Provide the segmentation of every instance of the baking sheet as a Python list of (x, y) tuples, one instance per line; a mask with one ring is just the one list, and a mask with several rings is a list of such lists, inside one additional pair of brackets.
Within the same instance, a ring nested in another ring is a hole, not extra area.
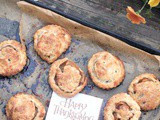
[[(72, 41), (71, 45), (67, 51), (63, 54), (62, 54), (60, 58), (67, 57), (77, 63), (89, 78), (87, 71), (87, 63), (91, 56), (96, 52), (106, 50), (119, 57), (124, 63), (126, 72), (126, 76), (122, 84), (116, 88), (108, 91), (100, 89), (101, 88), (96, 87), (90, 79), (87, 85), (83, 91), (83, 93), (105, 99), (101, 110), (101, 114), (99, 120), (103, 120), (103, 108), (108, 99), (114, 94), (122, 92), (126, 92), (129, 85), (135, 76), (145, 72), (154, 73), (159, 79), (160, 77), (159, 62), (156, 57), (152, 55), (140, 50), (130, 46), (110, 36), (89, 28), (70, 20), (63, 17), (48, 10), (43, 9), (32, 5), (25, 2), (19, 2), (18, 5), (23, 11), (22, 17), (20, 23), (20, 34), (21, 42), (26, 45), (27, 49), (28, 62), (23, 71), (17, 75), (9, 78), (0, 77), (0, 82), (0, 107), (2, 111), (0, 114), (0, 119), (5, 119), (5, 106), (9, 98), (14, 94), (18, 92), (25, 92), (36, 95), (45, 106), (47, 110), (51, 95), (52, 91), (47, 81), (48, 79), (48, 73), (50, 65), (44, 61), (38, 56), (33, 47), (33, 35), (35, 31), (43, 26), (51, 23), (60, 25), (67, 29), (72, 35)], [(160, 107), (155, 110), (147, 112), (143, 112), (141, 116), (141, 120), (159, 120), (160, 116)]]

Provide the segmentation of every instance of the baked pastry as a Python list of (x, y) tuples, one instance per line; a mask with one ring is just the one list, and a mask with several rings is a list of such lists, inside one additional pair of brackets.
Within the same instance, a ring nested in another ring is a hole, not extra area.
[(65, 52), (70, 45), (71, 41), (71, 37), (69, 33), (63, 28), (59, 26), (55, 25), (48, 25), (40, 29), (35, 33), (34, 38), (34, 47), (36, 51), (41, 58), (49, 63), (51, 63), (55, 61), (63, 52)]
[(138, 103), (142, 110), (147, 111), (145, 110), (150, 110), (154, 109), (160, 105), (160, 83), (159, 81), (154, 74), (144, 73), (146, 74), (142, 74), (136, 77), (131, 83), (128, 89), (128, 92), (133, 99)]
[(106, 51), (102, 51), (104, 52), (99, 52), (93, 55), (91, 59), (89, 60), (88, 65), (88, 70), (91, 78), (94, 83), (99, 87), (105, 89), (110, 89), (118, 86), (123, 80), (125, 76), (125, 71), (123, 62), (121, 60), (114, 56), (110, 53)]
[(104, 120), (138, 120), (141, 114), (140, 108), (138, 104), (126, 93), (118, 93), (120, 94), (113, 95), (108, 101), (104, 109)]
[(0, 43), (0, 75), (3, 76), (11, 76), (16, 74), (20, 72), (26, 64), (27, 57), (26, 56), (26, 50), (25, 46), (14, 40), (7, 40)]
[(66, 97), (72, 97), (76, 95), (78, 93), (86, 86), (87, 82), (87, 78), (85, 76), (83, 71), (72, 61), (68, 60), (68, 58), (64, 58), (56, 61), (52, 64), (49, 73), (49, 83), (54, 92), (56, 92), (59, 96)]
[(43, 120), (43, 119), (45, 115), (45, 109), (41, 102), (36, 98), (32, 95), (27, 94), (23, 93), (19, 93), (11, 97), (6, 106), (6, 114), (8, 119), (11, 120)]

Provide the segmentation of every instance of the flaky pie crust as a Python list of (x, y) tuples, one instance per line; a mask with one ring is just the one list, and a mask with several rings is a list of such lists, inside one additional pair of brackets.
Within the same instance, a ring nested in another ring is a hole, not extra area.
[(118, 58), (114, 56), (110, 53), (106, 51), (102, 51), (104, 52), (99, 52), (93, 55), (91, 59), (89, 60), (88, 65), (88, 71), (93, 82), (99, 87), (107, 90), (118, 86), (123, 80), (125, 76), (125, 71), (123, 62)]
[(20, 72), (26, 64), (27, 57), (26, 56), (26, 50), (25, 46), (14, 40), (7, 40), (0, 43), (0, 75), (3, 76), (11, 76), (16, 74)]
[(128, 89), (128, 92), (133, 99), (138, 103), (142, 110), (146, 111), (148, 110), (152, 110), (156, 108), (160, 105), (160, 83), (159, 81), (154, 74), (147, 73), (143, 73), (145, 74), (142, 74), (136, 77), (135, 78), (131, 83)]
[(17, 93), (17, 94), (11, 97), (8, 102), (6, 106), (6, 114), (8, 119), (11, 120), (43, 120), (45, 115), (45, 109), (43, 105), (37, 98), (32, 95), (31, 95), (24, 93)]
[(104, 109), (104, 120), (138, 120), (141, 114), (140, 108), (138, 104), (132, 99), (132, 97), (126, 93), (118, 93), (120, 94), (113, 95), (108, 101)]
[(69, 98), (74, 96), (81, 91), (86, 86), (87, 82), (87, 78), (85, 76), (83, 71), (72, 61), (71, 61), (67, 58), (63, 58), (58, 60), (53, 63), (52, 64), (49, 73), (49, 83), (54, 92), (55, 92), (60, 96)]
[(49, 63), (51, 63), (55, 61), (63, 52), (65, 52), (70, 45), (71, 41), (71, 37), (69, 33), (65, 29), (60, 26), (56, 25), (48, 25), (36, 31), (36, 33), (34, 35), (34, 47), (36, 51), (41, 58)]

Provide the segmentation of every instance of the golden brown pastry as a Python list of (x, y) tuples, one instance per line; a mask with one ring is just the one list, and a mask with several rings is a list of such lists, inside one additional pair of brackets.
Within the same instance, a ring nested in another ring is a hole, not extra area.
[(138, 120), (141, 114), (140, 108), (138, 104), (126, 93), (118, 93), (120, 94), (113, 95), (108, 101), (104, 109), (104, 120)]
[(65, 52), (70, 45), (71, 41), (71, 37), (69, 33), (63, 28), (59, 26), (55, 25), (48, 25), (40, 29), (35, 33), (34, 38), (34, 47), (38, 54), (41, 58), (49, 63), (51, 63), (55, 61), (63, 52)]
[(102, 51), (104, 52), (99, 52), (93, 55), (91, 59), (89, 60), (88, 65), (88, 70), (91, 78), (94, 83), (99, 87), (105, 89), (110, 89), (118, 86), (123, 80), (125, 76), (125, 71), (123, 62), (121, 60), (114, 56), (110, 53), (106, 51)]
[(133, 99), (138, 103), (142, 110), (147, 111), (145, 110), (150, 110), (154, 109), (160, 105), (160, 83), (159, 81), (154, 74), (144, 73), (146, 74), (142, 74), (136, 77), (131, 83), (128, 89), (128, 92)]
[(3, 76), (10, 76), (14, 75), (18, 73), (22, 70), (26, 63), (27, 58), (26, 55), (26, 50), (25, 46), (14, 40), (7, 40), (0, 43), (0, 75)]
[(11, 120), (43, 120), (43, 119), (45, 115), (45, 109), (41, 102), (36, 98), (32, 95), (27, 94), (23, 93), (19, 93), (11, 97), (6, 106), (6, 114), (8, 119)]
[(59, 96), (66, 97), (72, 97), (76, 95), (78, 93), (86, 86), (87, 82), (87, 78), (85, 76), (83, 71), (73, 62), (69, 60), (67, 59), (69, 58), (66, 58), (55, 61), (53, 64), (52, 63), (49, 73), (49, 83), (54, 92), (56, 92)]

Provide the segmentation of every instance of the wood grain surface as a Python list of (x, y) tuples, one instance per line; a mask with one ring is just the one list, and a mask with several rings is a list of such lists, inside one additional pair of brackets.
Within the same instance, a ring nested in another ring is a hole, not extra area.
[(131, 0), (36, 0), (34, 1), (40, 2), (48, 6), (55, 8), (60, 11), (62, 11), (68, 14), (81, 19), (82, 20), (88, 21), (96, 25), (118, 34), (122, 36), (130, 39), (134, 41), (139, 41), (137, 42), (143, 43), (150, 47), (160, 50), (160, 13), (159, 15), (160, 9), (152, 9), (154, 15), (152, 18), (148, 18), (148, 17), (145, 13), (145, 11), (150, 7), (148, 6), (146, 7), (142, 13), (142, 14), (146, 19), (147, 23), (146, 24), (136, 25), (131, 23), (126, 17), (126, 7), (128, 6), (132, 6), (135, 10), (135, 11), (140, 9), (143, 5), (143, 2), (138, 0), (135, 1)]

